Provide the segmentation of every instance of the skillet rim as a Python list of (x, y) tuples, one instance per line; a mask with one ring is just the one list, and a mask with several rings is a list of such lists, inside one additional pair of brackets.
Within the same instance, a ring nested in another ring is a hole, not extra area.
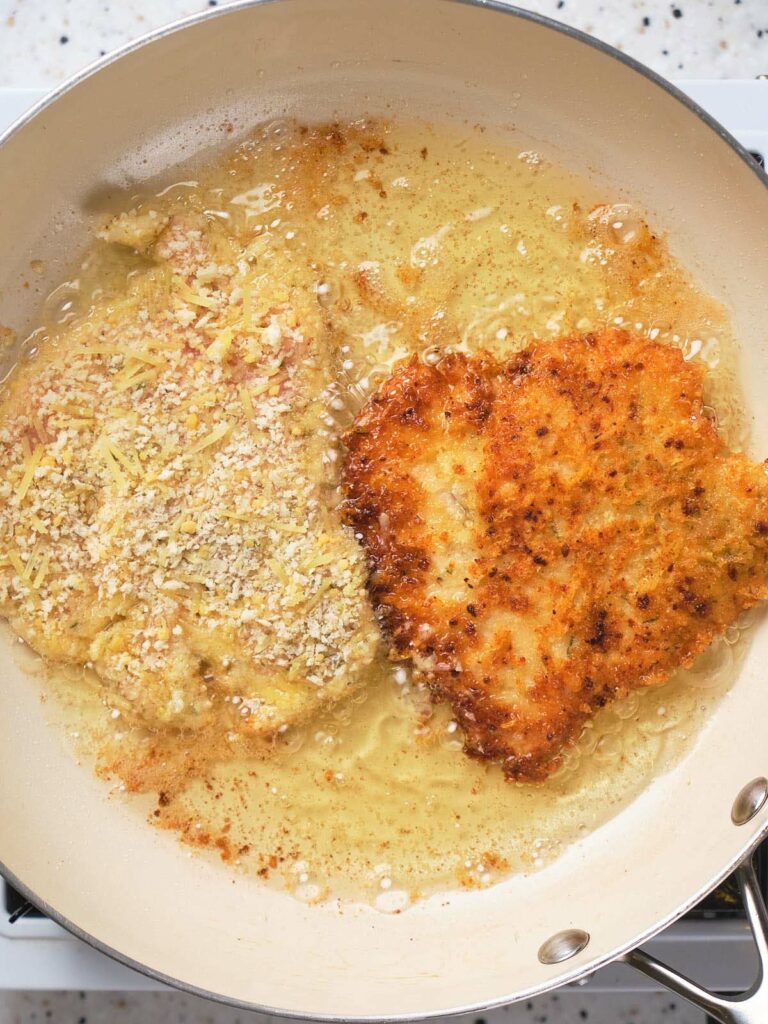
[[(166, 986), (225, 1005), (293, 1020), (325, 1022), (329, 1024), (397, 1024), (486, 1011), (538, 996), (581, 980), (603, 966), (621, 960), (626, 954), (654, 937), (685, 914), (728, 877), (740, 863), (751, 857), (757, 847), (768, 835), (767, 817), (755, 832), (750, 833), (736, 856), (711, 880), (648, 930), (610, 952), (594, 958), (547, 983), (538, 984), (505, 997), (417, 1014), (338, 1016), (331, 1014), (307, 1016), (303, 1013), (232, 998), (171, 977), (156, 969), (137, 961), (82, 929), (40, 898), (0, 860), (0, 875), (50, 919), (75, 937), (114, 961)], [(564, 35), (617, 61), (645, 78), (679, 102), (729, 146), (768, 190), (768, 174), (762, 170), (743, 145), (703, 108), (668, 80), (634, 58), (589, 34), (544, 15), (514, 6), (502, 0), (440, 0), (441, 3), (456, 3), (479, 9), (488, 9), (527, 21)], [(145, 34), (89, 64), (50, 92), (13, 122), (0, 136), (0, 149), (38, 115), (79, 84), (121, 58), (147, 45), (188, 28), (231, 13), (287, 0), (236, 0), (225, 7), (218, 7), (175, 20)]]

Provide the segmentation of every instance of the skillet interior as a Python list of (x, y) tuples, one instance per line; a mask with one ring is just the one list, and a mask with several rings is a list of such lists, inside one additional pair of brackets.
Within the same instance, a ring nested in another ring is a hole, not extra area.
[[(528, 16), (444, 0), (391, 0), (386, 4), (348, 0), (284, 0), (230, 8), (149, 43), (80, 82), (13, 135), (0, 151), (0, 297), (3, 322), (22, 329), (45, 291), (63, 277), (104, 197), (228, 138), (227, 122), (238, 131), (274, 115), (293, 114), (308, 119), (381, 112), (476, 121), (503, 130), (518, 125), (573, 170), (608, 179), (669, 232), (673, 250), (704, 288), (728, 302), (742, 347), (742, 378), (756, 455), (768, 453), (768, 341), (764, 324), (764, 293), (768, 272), (768, 189), (727, 142), (658, 84), (610, 55)], [(313, 1017), (411, 1017), (517, 999), (586, 972), (680, 913), (723, 873), (763, 826), (763, 816), (740, 831), (729, 823), (732, 798), (749, 778), (767, 773), (764, 730), (768, 701), (761, 670), (768, 660), (768, 627), (757, 631), (739, 680), (686, 759), (609, 824), (532, 878), (515, 878), (491, 890), (433, 899), (400, 916), (386, 917), (364, 909), (310, 908), (185, 853), (170, 836), (153, 833), (74, 763), (62, 739), (46, 725), (34, 685), (22, 676), (8, 642), (3, 641), (0, 705), (0, 860), (25, 886), (95, 940), (155, 972), (232, 1001)], [(558, 967), (540, 966), (535, 953), (546, 936), (571, 925), (591, 932), (590, 946), (576, 959)], [(26, 288), (32, 258), (45, 260), (46, 274)]]

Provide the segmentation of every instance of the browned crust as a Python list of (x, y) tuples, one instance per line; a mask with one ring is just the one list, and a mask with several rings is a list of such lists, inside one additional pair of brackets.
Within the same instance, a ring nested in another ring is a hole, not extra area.
[(685, 362), (679, 350), (613, 330), (538, 344), (501, 363), (488, 355), (450, 355), (432, 367), (415, 358), (401, 364), (367, 404), (346, 436), (344, 516), (367, 548), (370, 568), (369, 590), (395, 657), (414, 657), (438, 699), (449, 701), (464, 729), (468, 754), (500, 762), (509, 778), (541, 780), (556, 767), (562, 748), (576, 741), (586, 720), (599, 708), (632, 688), (664, 682), (677, 667), (688, 664), (745, 609), (768, 595), (768, 478), (764, 467), (728, 450), (703, 411), (701, 367)]

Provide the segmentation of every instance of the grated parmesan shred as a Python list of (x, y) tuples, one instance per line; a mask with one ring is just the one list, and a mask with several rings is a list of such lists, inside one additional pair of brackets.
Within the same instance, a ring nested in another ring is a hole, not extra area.
[(169, 300), (149, 313), (139, 292), (98, 306), (43, 347), (33, 363), (16, 369), (0, 405), (0, 609), (23, 637), (48, 658), (92, 666), (109, 692), (110, 704), (150, 725), (196, 726), (232, 712), (231, 695), (239, 695), (243, 706), (225, 728), (269, 733), (356, 686), (373, 655), (377, 637), (364, 592), (364, 567), (358, 546), (340, 527), (323, 499), (310, 376), (323, 330), (315, 295), (303, 300), (280, 280), (278, 294), (246, 258), (215, 262), (204, 225), (184, 217), (132, 220), (125, 214), (103, 237), (151, 244), (147, 232), (155, 230), (153, 254), (158, 266), (168, 265)]

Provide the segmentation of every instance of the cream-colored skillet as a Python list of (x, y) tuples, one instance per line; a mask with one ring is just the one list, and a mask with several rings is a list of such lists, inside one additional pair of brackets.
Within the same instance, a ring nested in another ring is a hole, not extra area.
[[(36, 685), (23, 676), (5, 638), (0, 654), (0, 868), (9, 879), (63, 926), (121, 961), (171, 983), (234, 1004), (302, 1017), (342, 1020), (418, 1018), (505, 1003), (557, 987), (621, 956), (707, 1006), (716, 1020), (760, 1024), (768, 1020), (768, 992), (731, 1004), (711, 999), (632, 950), (687, 910), (738, 865), (762, 958), (768, 954), (765, 920), (749, 866), (750, 854), (768, 827), (768, 622), (758, 624), (739, 678), (683, 761), (610, 822), (545, 869), (486, 890), (437, 896), (399, 915), (386, 916), (365, 908), (310, 906), (185, 853), (172, 837), (148, 828), (77, 764), (56, 730), (47, 725)], [(408, 0), (278, 0), (233, 5), (154, 34), (68, 83), (12, 129), (0, 148), (0, 320), (24, 332), (45, 289), (60, 280), (85, 239), (100, 196), (167, 169), (196, 153), (266, 118), (286, 114), (312, 119), (380, 112), (469, 121), (506, 129), (514, 125), (545, 142), (568, 168), (606, 180), (646, 210), (701, 286), (727, 303), (741, 347), (741, 376), (755, 456), (768, 455), (768, 190), (765, 179), (734, 140), (669, 85), (617, 52), (554, 23), (496, 3)], [(31, 258), (43, 259), (46, 271), (38, 291), (23, 286)]]

